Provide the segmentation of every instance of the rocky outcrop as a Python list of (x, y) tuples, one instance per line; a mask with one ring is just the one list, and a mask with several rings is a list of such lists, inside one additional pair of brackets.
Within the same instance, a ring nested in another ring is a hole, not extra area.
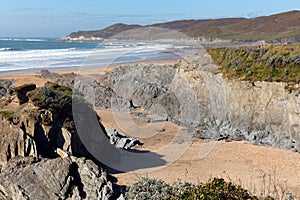
[(0, 141), (0, 169), (6, 166), (7, 162), (11, 159), (17, 156), (27, 157), (28, 156), (37, 156), (37, 148), (34, 139), (20, 128), (14, 126), (10, 126), (8, 121), (2, 117), (0, 120), (0, 131), (1, 129), (0, 136), (1, 134)]
[(124, 135), (120, 133), (115, 129), (111, 128), (110, 128), (106, 130), (108, 136), (110, 140), (110, 143), (114, 145), (118, 148), (123, 149), (131, 149), (132, 147), (142, 145), (142, 143), (136, 138), (129, 138)]
[(74, 73), (69, 73), (63, 74), (53, 73), (48, 70), (41, 70), (39, 75), (37, 75), (38, 78), (42, 78), (47, 80), (51, 82), (54, 82), (60, 85), (62, 85), (67, 87), (72, 88), (74, 84), (74, 79), (75, 81), (77, 75)]
[[(59, 148), (67, 152), (71, 155), (82, 157), (80, 156), (90, 157), (90, 155), (81, 142), (75, 128), (74, 122), (72, 118), (71, 104), (72, 100), (70, 96), (63, 94), (63, 92), (57, 92), (48, 88), (39, 88), (28, 94), (30, 101), (20, 106), (15, 106), (14, 101), (19, 99), (16, 94), (6, 96), (7, 101), (2, 102), (3, 112), (5, 115), (0, 118), (0, 124), (1, 128), (0, 137), (0, 165), (5, 166), (6, 164), (11, 158), (19, 156), (40, 156), (46, 158), (52, 158), (57, 157), (56, 149)], [(12, 115), (8, 117), (6, 113)]]
[[(218, 71), (219, 67), (214, 64), (208, 54), (202, 52), (173, 65), (157, 66), (148, 64), (142, 65), (138, 64), (118, 67), (98, 79), (87, 82), (77, 79), (80, 91), (88, 97), (92, 98), (96, 106), (115, 109), (120, 111), (129, 110), (141, 107), (166, 119), (195, 130), (202, 139), (248, 140), (254, 144), (277, 147), (294, 151), (300, 151), (300, 95), (285, 89), (286, 83), (274, 82), (253, 82), (226, 79)], [(104, 89), (109, 92), (99, 92)]]
[(300, 107), (300, 97), (295, 93), (291, 93), (285, 89), (285, 83), (263, 82), (257, 82), (253, 83), (245, 81), (229, 80), (223, 77), (222, 74), (217, 73), (218, 66), (214, 65), (210, 58), (210, 56), (204, 53), (200, 53), (182, 61), (173, 66), (166, 66), (157, 68), (149, 65), (127, 67), (126, 70), (122, 67), (114, 70), (107, 75), (106, 83), (115, 83), (109, 85), (117, 95), (131, 102), (134, 107), (142, 107), (162, 116), (166, 117), (170, 120), (182, 125), (193, 128), (198, 132), (201, 138), (236, 140), (246, 139), (255, 144), (269, 146), (277, 147), (294, 151), (300, 151), (300, 118), (299, 113)]
[(0, 174), (0, 198), (9, 199), (69, 199), (67, 198), (76, 199), (100, 199), (107, 200), (111, 198), (113, 193), (112, 183), (108, 179), (106, 172), (101, 169), (90, 160), (86, 160), (85, 158), (72, 158), (40, 159), (29, 157), (25, 158), (16, 158), (10, 161), (8, 167), (3, 170)]
[[(33, 89), (33, 87), (28, 89), (26, 85), (6, 95), (1, 101), (0, 134), (0, 199), (108, 199), (114, 198), (113, 185), (108, 179), (106, 172), (99, 167), (99, 162), (92, 157), (83, 144), (75, 127), (72, 109), (72, 98), (69, 93), (69, 89), (55, 85), (51, 88), (45, 87)], [(78, 97), (74, 95), (74, 101), (84, 109), (84, 112), (94, 116), (99, 129), (105, 130), (99, 121), (99, 118), (89, 105)], [(17, 94), (20, 90), (29, 99), (21, 104), (18, 103), (19, 97)]]
[(10, 88), (12, 88), (13, 80), (0, 80), (0, 97), (2, 97), (7, 93)]
[(251, 83), (246, 81), (230, 80), (223, 77), (222, 74), (215, 74), (205, 69), (212, 64), (202, 64), (206, 62), (199, 55), (196, 63), (194, 60), (192, 68), (187, 69), (192, 66), (187, 62), (180, 65), (178, 72), (188, 80), (190, 87), (193, 88), (198, 100), (199, 110), (202, 116), (199, 116), (198, 121), (203, 123), (207, 127), (214, 127), (220, 135), (219, 137), (243, 138), (248, 140), (255, 144), (279, 147), (285, 149), (296, 151), (300, 150), (299, 144), (300, 129), (299, 125), (300, 119), (299, 110), (300, 112), (300, 98), (295, 93), (291, 93), (285, 89), (286, 83), (262, 82)]

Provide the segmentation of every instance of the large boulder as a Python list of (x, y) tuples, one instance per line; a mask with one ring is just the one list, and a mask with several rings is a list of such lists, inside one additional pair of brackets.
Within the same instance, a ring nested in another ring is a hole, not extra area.
[(107, 200), (111, 198), (113, 193), (112, 183), (108, 179), (106, 172), (101, 169), (90, 160), (86, 160), (85, 158), (71, 158), (41, 159), (41, 160), (34, 158), (29, 157), (25, 158), (16, 158), (10, 161), (7, 168), (4, 169), (0, 174), (0, 198), (9, 199), (31, 199), (35, 200), (44, 199), (99, 199)]

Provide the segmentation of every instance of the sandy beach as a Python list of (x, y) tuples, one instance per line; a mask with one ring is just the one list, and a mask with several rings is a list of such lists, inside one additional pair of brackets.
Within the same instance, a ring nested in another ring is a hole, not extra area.
[[(139, 64), (152, 64), (165, 65), (172, 64), (176, 63), (177, 59), (168, 59), (164, 60), (160, 60), (144, 61), (131, 63), (127, 63), (115, 65), (106, 66), (106, 67), (85, 68), (78, 69), (62, 70), (49, 70), (50, 72), (59, 73), (57, 74), (74, 73), (83, 75), (96, 74), (101, 74), (111, 70), (118, 66), (122, 65)], [(6, 75), (0, 75), (0, 79), (10, 80), (14, 80), (14, 86), (19, 86), (28, 83), (34, 83), (39, 87), (43, 86), (47, 81), (36, 76), (41, 72), (30, 72), (28, 73), (14, 73)]]
[[(162, 179), (171, 183), (178, 180), (196, 183), (205, 182), (214, 177), (222, 177), (241, 185), (257, 195), (264, 195), (270, 192), (274, 195), (279, 195), (286, 191), (293, 192), (299, 199), (300, 195), (300, 154), (275, 148), (270, 148), (259, 146), (255, 146), (246, 141), (235, 141), (229, 142), (221, 141), (209, 143), (200, 139), (194, 138), (190, 148), (177, 160), (169, 165), (165, 166), (158, 170), (145, 173), (118, 173), (113, 175), (118, 179), (117, 184), (124, 185), (128, 185), (139, 179), (140, 176), (145, 176)], [(142, 147), (138, 147), (137, 150), (143, 150), (156, 151), (166, 145), (174, 138), (180, 127), (170, 122), (164, 122), (165, 131), (159, 133), (149, 138), (141, 139), (144, 144)], [(139, 127), (143, 127), (149, 125), (145, 122), (141, 122), (133, 117), (133, 121), (119, 121), (117, 122), (111, 110), (105, 110), (97, 109), (97, 113), (100, 115), (103, 125), (107, 128), (115, 128), (127, 135), (132, 134), (123, 130), (119, 125), (126, 126), (132, 123)], [(15, 74), (0, 76), (0, 79), (13, 79), (16, 87), (26, 83), (34, 83), (38, 86), (43, 86), (46, 80), (36, 77), (37, 73), (30, 73), (26, 74)], [(96, 68), (79, 70), (72, 70), (56, 71), (56, 73), (79, 73), (85, 75), (99, 73), (103, 73), (114, 68), (116, 66), (112, 66), (105, 68)], [(175, 62), (174, 60), (166, 60), (164, 61), (155, 61), (150, 63), (161, 64), (171, 64)], [(200, 158), (199, 152), (203, 151), (208, 145), (210, 150), (206, 156)]]
[[(171, 183), (180, 180), (183, 182), (190, 182), (195, 183), (206, 182), (215, 177), (221, 177), (241, 185), (257, 195), (266, 195), (268, 191), (275, 195), (288, 191), (300, 196), (300, 165), (300, 154), (275, 148), (269, 148), (261, 146), (256, 146), (246, 141), (231, 141), (233, 142), (217, 141), (209, 142), (195, 138), (189, 149), (176, 161), (158, 170), (152, 171), (145, 173), (138, 173), (134, 172), (113, 174), (118, 180), (117, 184), (128, 185), (138, 180), (140, 176), (145, 176), (164, 180)], [(174, 138), (180, 127), (170, 122), (165, 122), (164, 126), (165, 131), (145, 139), (141, 139), (144, 145), (137, 149), (144, 150), (156, 151), (169, 143)], [(121, 132), (130, 135), (132, 134), (125, 131), (119, 126), (131, 126), (133, 122), (138, 127), (142, 128), (148, 124), (134, 119), (131, 121), (125, 120), (121, 122), (119, 117), (117, 122), (114, 117), (115, 113), (110, 110), (102, 110), (98, 109), (97, 113), (101, 116), (101, 120), (105, 127), (112, 128), (116, 128)], [(206, 156), (199, 156), (208, 149)]]

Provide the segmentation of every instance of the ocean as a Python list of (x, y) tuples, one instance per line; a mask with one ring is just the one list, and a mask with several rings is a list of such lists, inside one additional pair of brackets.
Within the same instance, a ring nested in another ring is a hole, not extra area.
[[(169, 50), (175, 48), (171, 45), (161, 44), (129, 43), (114, 42), (110, 43), (86, 42), (72, 42), (60, 41), (54, 38), (0, 38), (0, 75), (7, 74), (29, 72), (37, 72), (44, 69), (54, 70), (77, 69), (87, 67), (104, 66), (122, 63), (152, 60), (163, 59), (170, 59), (175, 58), (178, 56)], [(90, 57), (94, 57), (97, 56), (97, 61), (92, 64), (87, 61)]]

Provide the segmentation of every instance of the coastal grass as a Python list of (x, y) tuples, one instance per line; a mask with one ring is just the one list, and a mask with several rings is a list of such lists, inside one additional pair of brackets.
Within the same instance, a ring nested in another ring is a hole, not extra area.
[(300, 82), (300, 44), (295, 45), (267, 46), (244, 47), (234, 48), (226, 48), (208, 49), (208, 52), (216, 64), (220, 66), (219, 71), (224, 74), (227, 78), (253, 82), (259, 81), (276, 82), (287, 82), (287, 89), (292, 90), (298, 90)]

